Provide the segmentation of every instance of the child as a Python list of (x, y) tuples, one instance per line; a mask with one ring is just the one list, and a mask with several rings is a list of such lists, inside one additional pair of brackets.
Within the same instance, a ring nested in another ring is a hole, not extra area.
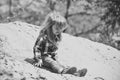
[(67, 27), (67, 23), (65, 18), (61, 16), (58, 12), (54, 11), (48, 14), (44, 23), (44, 27), (41, 31), (37, 39), (33, 48), (34, 56), (35, 61), (36, 61), (35, 65), (40, 67), (44, 66), (42, 67), (46, 67), (52, 70), (53, 72), (61, 74), (71, 74), (82, 77), (83, 75), (84, 77), (87, 71), (87, 69), (84, 69), (77, 71), (76, 67), (67, 67), (67, 68), (60, 64), (57, 59), (57, 55), (56, 51), (58, 48), (58, 44), (61, 40), (61, 36), (62, 38), (61, 34)]

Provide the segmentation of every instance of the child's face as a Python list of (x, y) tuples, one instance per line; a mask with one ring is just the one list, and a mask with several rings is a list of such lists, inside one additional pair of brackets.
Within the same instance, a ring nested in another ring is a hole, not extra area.
[(53, 33), (57, 35), (63, 32), (65, 25), (66, 24), (59, 23), (55, 23), (52, 27)]

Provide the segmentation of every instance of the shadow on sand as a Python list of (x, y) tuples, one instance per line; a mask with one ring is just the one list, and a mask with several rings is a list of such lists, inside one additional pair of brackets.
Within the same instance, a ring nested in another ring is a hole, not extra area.
[[(27, 58), (23, 61), (25, 61), (35, 66), (35, 65), (34, 65), (36, 61), (32, 58)], [(45, 69), (46, 70), (54, 73), (52, 70), (44, 66), (40, 67), (37, 68)], [(36, 67), (37, 67), (38, 66), (36, 66)]]
[(25, 61), (33, 65), (34, 65), (35, 61), (33, 58), (27, 58), (23, 61)]

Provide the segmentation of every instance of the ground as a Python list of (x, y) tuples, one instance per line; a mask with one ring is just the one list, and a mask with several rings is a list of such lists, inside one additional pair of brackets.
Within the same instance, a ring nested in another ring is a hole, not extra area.
[(40, 30), (41, 30), (39, 26), (37, 26), (17, 21), (15, 22), (0, 24), (0, 80), (4, 80), (8, 79), (9, 80), (119, 80), (120, 78), (120, 51), (116, 50), (116, 49), (109, 46), (105, 45), (101, 43), (91, 41), (87, 39), (79, 37), (75, 37), (68, 34), (62, 34), (62, 40), (59, 45), (58, 54), (58, 58), (61, 64), (63, 64), (66, 66), (74, 66), (78, 68), (78, 69), (87, 68), (88, 70), (88, 72), (86, 76), (84, 77), (77, 77), (72, 75), (64, 74), (64, 75), (53, 73), (48, 70), (41, 68), (36, 67), (29, 63), (32, 63), (33, 54), (32, 49), (33, 51), (33, 46)]

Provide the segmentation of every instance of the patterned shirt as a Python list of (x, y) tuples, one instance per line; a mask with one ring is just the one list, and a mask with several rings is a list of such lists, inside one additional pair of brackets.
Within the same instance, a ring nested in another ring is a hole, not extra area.
[(54, 44), (50, 42), (47, 38), (47, 36), (44, 36), (40, 38), (37, 42), (35, 46), (34, 53), (37, 52), (41, 53), (36, 55), (41, 55), (38, 57), (42, 58), (44, 56), (51, 56), (52, 57), (56, 55), (55, 51), (59, 48)]

